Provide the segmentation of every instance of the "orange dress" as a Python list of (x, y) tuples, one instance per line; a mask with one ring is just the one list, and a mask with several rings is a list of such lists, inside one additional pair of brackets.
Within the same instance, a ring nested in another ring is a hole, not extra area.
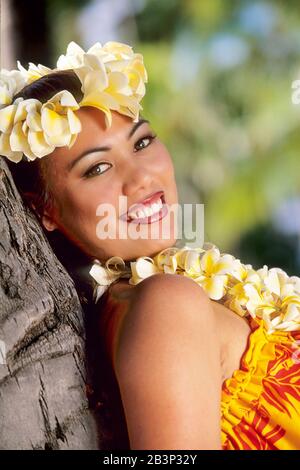
[[(267, 333), (263, 321), (258, 318), (249, 318), (251, 329), (248, 339), (248, 344), (240, 362), (240, 368), (233, 373), (231, 378), (225, 380), (222, 385), (221, 398), (221, 437), (223, 450), (253, 450), (300, 449), (300, 331), (277, 331), (271, 334)], [(105, 295), (104, 307), (101, 313), (101, 323), (100, 327), (107, 353), (113, 368), (115, 363), (116, 341), (127, 308), (126, 301), (119, 303), (108, 291)]]
[(248, 340), (248, 344), (240, 362), (240, 369), (236, 370), (231, 377), (223, 382), (221, 400), (221, 429), (222, 445), (224, 450), (300, 450), (300, 331), (278, 331), (267, 334), (263, 320), (250, 318), (251, 331)]

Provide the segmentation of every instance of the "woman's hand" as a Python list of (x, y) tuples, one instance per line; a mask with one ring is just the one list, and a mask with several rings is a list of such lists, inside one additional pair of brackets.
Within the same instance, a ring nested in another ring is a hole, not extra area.
[(116, 376), (118, 381), (126, 419), (131, 449), (221, 449), (220, 412), (221, 380), (220, 343), (214, 311), (208, 298), (203, 289), (192, 280), (182, 276), (170, 274), (157, 274), (146, 279), (136, 286), (136, 292), (130, 310), (125, 317), (119, 337), (116, 358)]

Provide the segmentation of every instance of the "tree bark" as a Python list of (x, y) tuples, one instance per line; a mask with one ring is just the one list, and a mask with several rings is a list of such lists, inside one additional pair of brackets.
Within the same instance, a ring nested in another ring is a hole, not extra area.
[(86, 392), (85, 342), (85, 333), (83, 312), (72, 280), (54, 254), (41, 228), (34, 215), (29, 209), (25, 208), (13, 181), (4, 159), (0, 156), (0, 349), (0, 428), (0, 449), (96, 449), (100, 447), (95, 417), (88, 407)]

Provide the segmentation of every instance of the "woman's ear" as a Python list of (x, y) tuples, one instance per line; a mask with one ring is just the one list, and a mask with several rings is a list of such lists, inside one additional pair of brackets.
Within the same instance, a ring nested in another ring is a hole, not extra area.
[(53, 231), (59, 227), (57, 225), (50, 214), (45, 210), (42, 216), (41, 217), (41, 222), (46, 230), (49, 231)]
[(40, 222), (44, 227), (48, 231), (54, 231), (58, 226), (54, 219), (53, 212), (53, 206), (51, 202), (45, 205), (41, 202), (40, 197), (36, 193), (32, 192), (26, 192), (25, 195), (27, 201), (32, 210), (34, 211)]

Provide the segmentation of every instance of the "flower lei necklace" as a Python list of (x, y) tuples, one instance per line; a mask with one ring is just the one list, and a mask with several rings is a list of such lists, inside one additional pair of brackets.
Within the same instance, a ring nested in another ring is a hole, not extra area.
[(202, 248), (191, 248), (186, 245), (182, 248), (172, 247), (164, 249), (152, 258), (145, 256), (140, 257), (134, 262), (126, 263), (122, 258), (115, 256), (108, 259), (104, 266), (96, 259), (89, 273), (96, 282), (94, 293), (95, 303), (101, 297), (111, 284), (121, 278), (128, 278), (131, 285), (136, 285), (149, 276), (159, 273), (167, 273), (183, 275), (192, 279), (204, 289), (210, 299), (218, 301), (242, 317), (262, 318), (269, 334), (277, 330), (289, 331), (300, 330), (300, 278), (296, 276), (289, 276), (280, 268), (269, 268), (265, 265), (260, 269), (256, 270), (249, 264), (242, 264), (240, 260), (229, 254), (221, 254), (219, 250), (215, 245), (205, 243)]

